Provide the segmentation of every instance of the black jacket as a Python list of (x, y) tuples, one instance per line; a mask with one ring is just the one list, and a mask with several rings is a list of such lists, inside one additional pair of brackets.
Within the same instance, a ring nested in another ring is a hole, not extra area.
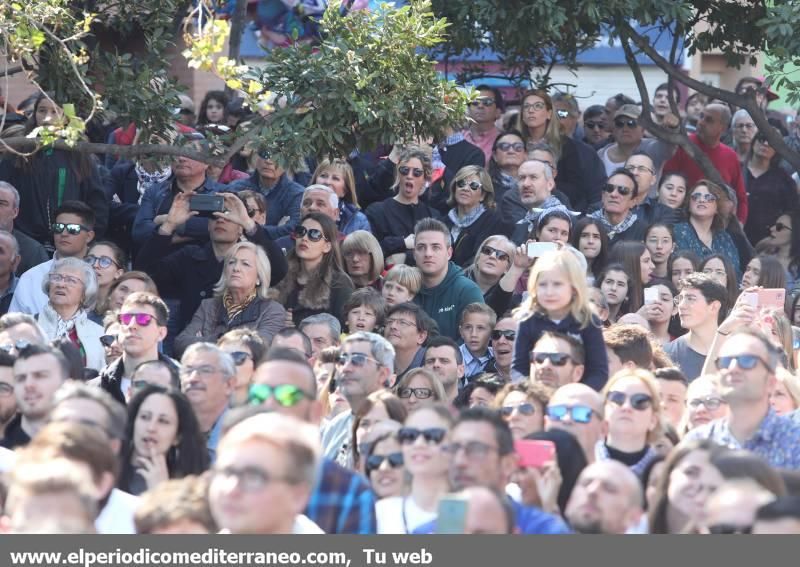
[(108, 237), (129, 253), (132, 248), (132, 233), (133, 225), (140, 207), (139, 203), (140, 197), (138, 186), (139, 181), (135, 169), (135, 164), (131, 161), (118, 161), (111, 170), (106, 179), (104, 189), (107, 197), (110, 202), (110, 209)]
[[(488, 237), (494, 235), (510, 236), (512, 226), (503, 222), (499, 212), (493, 209), (484, 212), (468, 227), (461, 230), (453, 245), (452, 261), (463, 268), (471, 265), (481, 243)], [(447, 216), (443, 221), (451, 230), (454, 222)]]
[[(112, 397), (123, 405), (126, 405), (126, 400), (121, 388), (121, 384), (125, 368), (121, 357), (101, 369), (100, 375), (89, 382), (92, 385), (100, 387), (112, 396)], [(171, 367), (177, 372), (179, 368), (178, 362), (167, 356), (159, 353), (158, 359)]]
[(27, 445), (31, 439), (28, 435), (22, 428), (22, 415), (19, 413), (7, 424), (4, 437), (0, 442), (0, 446), (9, 449), (13, 449)]
[(433, 183), (421, 198), (428, 203), (428, 205), (437, 210), (442, 214), (446, 214), (450, 207), (447, 203), (450, 185), (458, 171), (465, 166), (472, 165), (485, 167), (485, 155), (481, 149), (465, 140), (463, 140), (452, 145), (439, 148), (441, 159), (445, 166), (444, 174), (442, 178)]
[(405, 205), (398, 202), (392, 197), (381, 202), (370, 205), (365, 212), (372, 228), (372, 232), (380, 244), (385, 257), (396, 253), (405, 252), (409, 263), (413, 264), (413, 255), (409, 253), (405, 245), (404, 240), (408, 235), (413, 233), (415, 224), (425, 218), (440, 218), (439, 212), (420, 201), (417, 205)]

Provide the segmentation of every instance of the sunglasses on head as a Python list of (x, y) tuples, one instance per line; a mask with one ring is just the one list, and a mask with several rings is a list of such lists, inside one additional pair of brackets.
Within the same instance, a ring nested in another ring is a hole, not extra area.
[(294, 240), (299, 240), (303, 238), (307, 235), (309, 240), (313, 242), (318, 242), (324, 239), (327, 240), (324, 235), (323, 231), (319, 229), (313, 228), (307, 228), (303, 225), (296, 227), (292, 235)]
[(601, 122), (588, 121), (584, 121), (584, 129), (596, 130), (601, 130), (605, 128), (605, 124)]
[(719, 356), (715, 362), (715, 364), (718, 370), (726, 369), (730, 369), (735, 361), (738, 367), (744, 370), (750, 370), (756, 367), (759, 362), (769, 369), (769, 365), (760, 357), (755, 355), (751, 355), (743, 354), (745, 355), (725, 356)]
[(248, 404), (253, 405), (262, 405), (272, 397), (281, 407), (292, 407), (296, 405), (306, 398), (312, 399), (312, 397), (295, 385), (287, 384), (282, 384), (274, 386), (263, 384), (254, 384), (250, 386), (248, 394)]
[(552, 405), (547, 408), (546, 413), (549, 419), (556, 421), (563, 421), (566, 416), (569, 415), (571, 420), (576, 423), (586, 424), (590, 422), (594, 412), (590, 407), (582, 405), (569, 406), (565, 405)]
[(717, 199), (716, 195), (709, 193), (692, 193), (690, 197), (692, 201), (699, 202), (715, 202)]
[(529, 402), (525, 402), (517, 405), (510, 405), (501, 407), (500, 410), (501, 415), (506, 418), (511, 417), (515, 410), (520, 414), (524, 416), (531, 416), (535, 414), (535, 406)]
[(515, 143), (507, 142), (499, 142), (496, 147), (498, 149), (505, 152), (512, 150), (516, 152), (521, 152), (525, 150), (525, 145), (521, 142), (513, 142)]
[(379, 469), (385, 461), (388, 461), (390, 468), (395, 469), (402, 467), (404, 464), (403, 456), (401, 452), (397, 452), (386, 455), (370, 455), (367, 459), (365, 465), (365, 471), (368, 477), (371, 472)]
[(118, 335), (107, 334), (109, 335), (104, 335), (100, 337), (100, 341), (103, 346), (107, 348), (111, 347), (113, 343), (118, 340)]
[(630, 129), (635, 129), (638, 125), (638, 121), (634, 119), (622, 119), (618, 118), (614, 120), (614, 127), (619, 128), (627, 127)]
[(252, 358), (252, 355), (250, 353), (242, 351), (235, 351), (229, 353), (233, 361), (236, 366), (241, 366), (246, 362), (248, 358)]
[(483, 106), (484, 107), (491, 107), (495, 105), (495, 100), (490, 98), (481, 98), (470, 102), (469, 105), (475, 107)]
[(412, 395), (417, 399), (430, 399), (433, 395), (433, 390), (429, 388), (418, 388), (404, 387), (397, 390), (397, 396), (402, 399), (409, 399)]
[(568, 118), (570, 114), (568, 110), (564, 110), (562, 109), (560, 110), (556, 110), (556, 113), (559, 119), (564, 119)]
[(92, 230), (88, 227), (77, 223), (53, 223), (51, 226), (52, 234), (62, 234), (66, 230), (68, 234), (73, 235), (78, 235), (82, 231), (88, 231)]
[(127, 327), (135, 318), (136, 324), (143, 327), (149, 325), (151, 321), (155, 319), (155, 316), (147, 313), (120, 313), (117, 318), (119, 323)]
[(610, 391), (607, 396), (606, 400), (622, 408), (629, 399), (632, 409), (639, 411), (644, 411), (651, 407), (653, 400), (650, 395), (642, 393), (633, 394), (629, 396), (623, 392), (615, 391)]
[(514, 341), (516, 336), (516, 331), (512, 330), (493, 330), (491, 333), (491, 339), (495, 341), (500, 340), (502, 337), (509, 341)]
[(546, 360), (550, 361), (553, 366), (565, 366), (569, 362), (573, 360), (570, 355), (563, 353), (537, 352), (532, 352), (532, 358), (536, 364), (543, 364)]
[(622, 196), (627, 196), (632, 193), (632, 189), (624, 186), (608, 183), (607, 182), (603, 188), (604, 193), (612, 194), (615, 190)]
[(407, 166), (402, 166), (398, 168), (399, 173), (403, 176), (407, 176), (412, 171), (414, 178), (421, 178), (424, 174), (424, 170), (419, 168), (411, 168)]
[(785, 230), (791, 231), (793, 229), (791, 227), (781, 222), (777, 222), (773, 225), (777, 233)]
[(462, 179), (457, 182), (456, 185), (459, 188), (464, 188), (468, 186), (472, 191), (477, 191), (483, 188), (482, 184), (476, 181), (472, 181), (468, 185), (466, 180)]
[(98, 265), (102, 269), (108, 268), (113, 265), (119, 267), (119, 264), (115, 260), (110, 257), (106, 256), (101, 256), (89, 255), (84, 258), (84, 260), (86, 263), (93, 266)]
[(481, 248), (481, 254), (485, 255), (490, 256), (494, 255), (498, 260), (505, 261), (509, 260), (510, 256), (506, 252), (499, 250), (487, 245)]
[(447, 431), (442, 428), (430, 428), (419, 430), (421, 429), (406, 427), (404, 427), (398, 430), (397, 435), (398, 442), (401, 444), (409, 444), (414, 443), (421, 435), (427, 443), (432, 443), (437, 444), (441, 443), (446, 435)]

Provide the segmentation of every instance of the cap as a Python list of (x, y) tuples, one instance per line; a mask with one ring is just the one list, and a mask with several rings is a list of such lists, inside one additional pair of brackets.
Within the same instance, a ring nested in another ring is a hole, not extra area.
[(629, 117), (638, 120), (641, 114), (641, 109), (638, 105), (630, 104), (625, 104), (618, 109), (613, 117), (624, 116)]

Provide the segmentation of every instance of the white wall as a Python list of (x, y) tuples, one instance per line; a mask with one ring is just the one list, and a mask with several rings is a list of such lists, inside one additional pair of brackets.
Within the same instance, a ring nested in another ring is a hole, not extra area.
[[(576, 85), (576, 88), (558, 85), (554, 88), (574, 94), (578, 99), (581, 110), (595, 104), (604, 105), (607, 99), (619, 93), (629, 96), (638, 102), (640, 98), (633, 74), (627, 66), (586, 66), (578, 69), (577, 74), (573, 73), (565, 67), (555, 67), (551, 74), (550, 83), (565, 83)], [(642, 66), (642, 73), (652, 100), (655, 88), (660, 84), (666, 82), (667, 75), (655, 66)]]

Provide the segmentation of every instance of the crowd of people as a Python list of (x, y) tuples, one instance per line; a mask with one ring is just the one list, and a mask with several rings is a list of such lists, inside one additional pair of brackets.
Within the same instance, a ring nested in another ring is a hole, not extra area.
[[(779, 157), (747, 113), (694, 93), (673, 115), (664, 84), (655, 91), (653, 120), (668, 130), (686, 126), (692, 143), (711, 160), (724, 184), (713, 182), (685, 151), (650, 135), (642, 125), (642, 107), (623, 93), (581, 112), (573, 96), (530, 89), (508, 108), (499, 89), (481, 84), (464, 120), (433, 141), (293, 163), (267, 140), (256, 140), (222, 168), (186, 158), (125, 160), (46, 148), (28, 157), (6, 152), (0, 161), (0, 447), (2, 530), (23, 533), (491, 533), (495, 534), (640, 533), (800, 533), (800, 235), (797, 174)], [(240, 101), (211, 90), (198, 107), (185, 96), (175, 111), (175, 142), (207, 152), (210, 138), (252, 119)], [(3, 136), (21, 135), (62, 116), (57, 102), (38, 94), (7, 113)], [(133, 123), (92, 135), (122, 145), (140, 141)], [(765, 107), (772, 93), (756, 78), (748, 78), (740, 89), (754, 89)]]

